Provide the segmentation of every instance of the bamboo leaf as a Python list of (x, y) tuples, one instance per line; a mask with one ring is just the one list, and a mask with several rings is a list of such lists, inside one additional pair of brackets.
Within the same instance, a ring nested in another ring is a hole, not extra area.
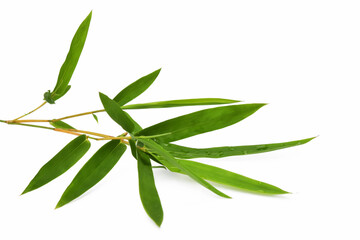
[[(246, 177), (236, 173), (232, 172), (216, 167), (196, 162), (187, 160), (177, 160), (184, 166), (185, 166), (199, 176), (205, 179), (222, 184), (246, 190), (260, 193), (273, 194), (285, 194), (289, 192), (287, 192), (275, 186), (259, 181)], [(178, 172), (182, 173), (182, 171), (178, 169), (174, 168), (170, 168), (171, 171)]]
[(230, 198), (229, 196), (220, 191), (210, 184), (186, 167), (184, 166), (179, 162), (169, 153), (153, 140), (151, 139), (139, 139), (138, 141), (143, 143), (150, 153), (158, 156), (158, 158), (157, 158), (164, 166), (168, 168), (175, 167), (196, 181), (200, 184), (221, 197)]
[(60, 70), (55, 88), (52, 92), (49, 91), (44, 94), (44, 100), (51, 104), (54, 104), (56, 100), (60, 98), (67, 93), (70, 88), (69, 83), (77, 64), (84, 46), (86, 39), (91, 19), (92, 13), (91, 11), (90, 13), (80, 25), (75, 34), (72, 40), (69, 51), (65, 60)]
[(99, 149), (88, 161), (80, 170), (63, 194), (61, 198), (57, 204), (56, 209), (70, 202), (78, 197), (95, 185), (102, 179), (106, 176), (115, 165), (126, 150), (126, 146), (118, 140), (111, 140)]
[(191, 148), (177, 145), (173, 144), (162, 144), (163, 148), (171, 153), (174, 157), (179, 158), (189, 159), (194, 158), (220, 158), (224, 157), (241, 155), (254, 154), (268, 152), (282, 149), (296, 146), (304, 144), (315, 138), (313, 136), (312, 138), (308, 138), (300, 140), (278, 143), (266, 144), (256, 145), (234, 146), (219, 147), (209, 148)]
[(157, 138), (160, 142), (170, 142), (175, 141), (203, 133), (223, 128), (241, 121), (255, 112), (266, 104), (240, 104), (242, 105), (237, 105), (218, 107), (199, 111), (178, 117), (162, 122), (144, 129), (134, 135), (139, 136), (149, 136), (170, 133)]
[(121, 107), (122, 106), (129, 102), (144, 92), (155, 80), (159, 74), (161, 70), (162, 69), (159, 69), (141, 78), (129, 85), (125, 88), (119, 93), (117, 95), (114, 99), (114, 101), (118, 103)]
[[(230, 198), (230, 197), (218, 190), (210, 184), (193, 173), (180, 165), (175, 158), (165, 150), (158, 144), (154, 140), (147, 138), (136, 139), (152, 151), (162, 157), (164, 163), (168, 163), (170, 167), (171, 166), (175, 166), (180, 169), (184, 172), (189, 176), (202, 185), (222, 197)], [(140, 125), (127, 114), (121, 108), (114, 100), (112, 100), (105, 95), (104, 94), (100, 94), (104, 106), (106, 111), (113, 119), (116, 122), (129, 132), (131, 133), (133, 132), (129, 130), (134, 130), (139, 131), (142, 129)], [(132, 123), (133, 128), (128, 130), (123, 126), (128, 127), (128, 123)], [(106, 110), (105, 104), (109, 108)], [(134, 144), (131, 140), (129, 144)], [(126, 123), (124, 125), (124, 118)]]
[(73, 166), (77, 162), (82, 158), (89, 149), (91, 144), (88, 140), (85, 135), (81, 135), (73, 140), (69, 143), (58, 153), (49, 161), (41, 168), (25, 189), (22, 194), (29, 192), (38, 188), (46, 184), (61, 175)]
[(100, 93), (100, 98), (105, 110), (109, 116), (125, 130), (131, 133), (134, 131), (135, 127), (134, 122), (128, 114), (127, 114), (122, 110), (120, 105), (113, 100), (112, 100), (107, 96), (104, 94)]
[(124, 109), (138, 109), (157, 108), (164, 108), (177, 107), (190, 106), (207, 105), (228, 104), (240, 102), (241, 101), (235, 100), (216, 98), (199, 98), (197, 99), (190, 99), (176, 100), (164, 101), (145, 103), (126, 105), (121, 108)]
[(137, 160), (138, 171), (139, 185), (139, 192), (142, 203), (145, 210), (151, 219), (160, 227), (163, 220), (163, 211), (158, 193), (156, 188), (153, 174), (152, 167), (149, 156), (140, 150), (133, 144), (131, 144), (131, 147), (133, 155)]
[(97, 115), (93, 114), (92, 115), (93, 117), (97, 123), (99, 123)]
[(53, 121), (49, 122), (50, 124), (56, 128), (63, 129), (75, 129), (75, 128), (64, 122), (60, 120), (58, 121)]

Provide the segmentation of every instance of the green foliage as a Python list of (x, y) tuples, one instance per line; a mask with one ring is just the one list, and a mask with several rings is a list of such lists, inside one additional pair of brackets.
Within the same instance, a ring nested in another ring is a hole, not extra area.
[[(183, 165), (190, 169), (199, 176), (205, 179), (225, 185), (234, 187), (245, 190), (252, 191), (260, 193), (273, 194), (284, 194), (289, 193), (279, 188), (269, 184), (246, 177), (223, 169), (216, 167), (196, 162), (187, 160), (177, 160)], [(184, 173), (179, 169), (172, 167), (170, 171)]]
[(139, 79), (131, 84), (125, 88), (120, 92), (118, 94), (114, 99), (114, 101), (118, 103), (121, 107), (122, 106), (134, 99), (141, 94), (147, 89), (150, 87), (150, 86), (155, 80), (159, 74), (161, 70), (162, 69), (159, 69)]
[(65, 60), (60, 70), (58, 77), (57, 83), (52, 92), (49, 91), (44, 94), (44, 100), (51, 104), (54, 104), (56, 100), (57, 100), (63, 96), (69, 91), (70, 87), (69, 83), (77, 64), (84, 46), (86, 39), (91, 19), (92, 15), (92, 11), (81, 24), (75, 34), (72, 40), (69, 51)]
[(162, 101), (147, 103), (136, 104), (126, 105), (121, 108), (124, 109), (138, 109), (157, 108), (164, 108), (177, 107), (190, 106), (211, 105), (230, 104), (239, 102), (238, 100), (234, 100), (217, 98), (200, 98), (196, 99), (186, 99), (178, 100)]
[(180, 158), (190, 159), (195, 158), (219, 158), (231, 156), (254, 154), (268, 152), (300, 145), (304, 144), (310, 141), (315, 138), (307, 138), (307, 139), (285, 142), (281, 143), (265, 144), (258, 145), (236, 146), (219, 147), (209, 148), (201, 148), (203, 149), (196, 148), (192, 148), (181, 146), (174, 144), (162, 144), (163, 147), (168, 151), (175, 157)]
[(57, 121), (51, 121), (50, 124), (56, 128), (68, 130), (66, 129), (76, 129), (63, 121), (59, 120)]
[(137, 148), (135, 144), (131, 144), (131, 148), (133, 155), (137, 160), (138, 173), (139, 183), (139, 192), (140, 196), (143, 206), (147, 213), (154, 221), (159, 227), (163, 220), (163, 211), (158, 193), (155, 184), (152, 168), (151, 162), (149, 156), (145, 153)]
[[(67, 57), (60, 70), (58, 80), (53, 91), (49, 91), (44, 94), (45, 102), (33, 110), (13, 120), (0, 120), (3, 123), (51, 130), (77, 136), (41, 168), (25, 189), (23, 194), (34, 190), (48, 183), (68, 170), (83, 157), (90, 147), (89, 139), (100, 141), (107, 141), (85, 164), (77, 174), (62, 195), (56, 206), (57, 209), (77, 198), (94, 186), (110, 172), (127, 149), (126, 145), (130, 145), (132, 155), (137, 162), (140, 198), (145, 211), (159, 227), (163, 220), (163, 211), (160, 199), (155, 184), (153, 168), (159, 168), (186, 175), (204, 187), (222, 197), (231, 198), (213, 186), (209, 181), (247, 191), (272, 195), (289, 193), (278, 187), (252, 179), (230, 171), (198, 162), (187, 160), (195, 158), (218, 158), (267, 152), (305, 144), (314, 138), (310, 138), (294, 141), (256, 145), (215, 147), (199, 149), (172, 144), (172, 142), (227, 127), (239, 122), (253, 114), (266, 104), (259, 103), (240, 103), (236, 100), (217, 98), (200, 98), (150, 102), (125, 105), (144, 92), (153, 83), (160, 73), (160, 69), (145, 76), (132, 83), (122, 90), (112, 99), (100, 92), (100, 99), (104, 109), (72, 115), (57, 119), (47, 120), (40, 119), (34, 120), (20, 120), (24, 117), (39, 109), (47, 102), (52, 104), (70, 89), (69, 83), (79, 59), (87, 36), (92, 14), (91, 12), (80, 25), (73, 38)], [(132, 109), (162, 108), (192, 106), (199, 105), (226, 105), (197, 111), (164, 121), (144, 129), (125, 111)], [(98, 118), (95, 113), (104, 112), (119, 125), (111, 135), (76, 129), (62, 120), (91, 114), (98, 123)], [(53, 127), (31, 124), (27, 122), (40, 123), (50, 123)], [(119, 135), (120, 127), (126, 131)]]
[(68, 144), (58, 153), (49, 161), (42, 167), (23, 192), (22, 194), (29, 192), (38, 188), (46, 184), (64, 173), (69, 169), (83, 157), (90, 147), (90, 143), (88, 139), (87, 139), (85, 135), (81, 135), (73, 140)]
[(202, 110), (165, 121), (149, 127), (136, 134), (138, 136), (148, 136), (162, 134), (167, 134), (156, 139), (163, 142), (170, 142), (179, 140), (203, 133), (223, 128), (241, 121), (255, 112), (266, 104), (242, 104), (238, 105), (226, 106)]
[(67, 188), (64, 192), (56, 206), (58, 208), (66, 204), (75, 199), (87, 191), (105, 177), (108, 173), (115, 165), (126, 150), (126, 145), (119, 140), (111, 140), (98, 150), (87, 162), (81, 169)]

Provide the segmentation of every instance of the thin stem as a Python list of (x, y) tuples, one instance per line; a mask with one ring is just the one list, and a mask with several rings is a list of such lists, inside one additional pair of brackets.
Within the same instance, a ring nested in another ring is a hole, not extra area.
[(34, 112), (39, 109), (47, 103), (45, 100), (42, 104), (33, 110), (17, 118), (12, 121), (14, 121), (18, 120)]
[(1, 121), (7, 123), (11, 125), (17, 125), (31, 127), (40, 128), (45, 129), (54, 130), (54, 128), (48, 127), (38, 125), (26, 124), (13, 122), (5, 121)]
[(115, 138), (109, 135), (102, 134), (93, 132), (80, 130), (76, 129), (68, 129), (68, 131), (72, 132), (76, 132), (81, 133), (88, 134), (104, 138)]
[[(129, 140), (129, 137), (113, 137), (109, 135), (102, 134), (93, 132), (80, 130), (74, 129), (70, 129), (66, 130), (62, 129), (49, 127), (37, 125), (20, 123), (18, 122), (14, 122), (2, 120), (0, 120), (0, 122), (6, 123), (12, 125), (17, 125), (30, 127), (46, 129), (64, 133), (80, 136), (79, 135), (85, 134), (89, 134), (86, 136), (89, 138), (95, 140), (108, 140), (119, 139), (123, 141), (121, 142), (127, 143), (127, 142), (123, 140)], [(102, 138), (96, 138), (89, 136), (88, 135), (93, 135)]]
[(50, 122), (53, 120), (37, 120), (33, 119), (35, 120), (10, 120), (9, 123), (17, 123), (32, 122)]
[(62, 129), (56, 128), (52, 129), (55, 131), (62, 132), (75, 135), (79, 136), (83, 134), (80, 133), (78, 133), (71, 131)]
[(68, 116), (56, 119), (50, 120), (53, 121), (58, 121), (71, 118), (82, 116), (96, 113), (102, 112), (106, 111), (103, 109), (102, 110), (98, 110), (87, 112), (82, 113)]
[(131, 140), (131, 137), (102, 137), (104, 138), (100, 138), (96, 140), (115, 140), (117, 139), (122, 140), (126, 140), (124, 139), (129, 140)]
[[(106, 111), (103, 108), (102, 110), (98, 110), (87, 112), (81, 113), (79, 114), (71, 115), (64, 117), (56, 119), (48, 120), (29, 119), (27, 120), (17, 120), (21, 118), (19, 118), (12, 120), (8, 121), (8, 123), (15, 123), (32, 122), (53, 122), (60, 121), (66, 119), (73, 118), (86, 115), (102, 112)], [(24, 116), (26, 116), (25, 114)]]

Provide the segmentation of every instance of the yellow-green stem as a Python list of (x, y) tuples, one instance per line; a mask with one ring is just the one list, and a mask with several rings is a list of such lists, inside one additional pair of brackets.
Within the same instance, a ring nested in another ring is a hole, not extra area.
[(41, 105), (29, 112), (19, 117), (14, 119), (13, 121), (15, 121), (20, 119), (34, 112), (39, 109), (47, 103), (45, 100)]
[(67, 119), (81, 116), (92, 114), (100, 112), (104, 112), (105, 111), (103, 108), (102, 110), (98, 110), (87, 112), (82, 113), (68, 116), (56, 119), (50, 120), (53, 121), (58, 121)]

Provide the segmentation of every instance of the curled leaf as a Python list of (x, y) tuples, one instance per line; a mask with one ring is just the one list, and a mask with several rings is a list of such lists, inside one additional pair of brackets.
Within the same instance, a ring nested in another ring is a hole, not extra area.
[(80, 25), (75, 34), (72, 40), (69, 51), (65, 60), (61, 68), (59, 73), (57, 82), (55, 87), (52, 92), (49, 91), (44, 94), (44, 100), (51, 104), (54, 104), (56, 100), (60, 98), (68, 92), (71, 86), (69, 84), (71, 78), (75, 69), (79, 59), (85, 43), (90, 23), (92, 14), (92, 11)]

